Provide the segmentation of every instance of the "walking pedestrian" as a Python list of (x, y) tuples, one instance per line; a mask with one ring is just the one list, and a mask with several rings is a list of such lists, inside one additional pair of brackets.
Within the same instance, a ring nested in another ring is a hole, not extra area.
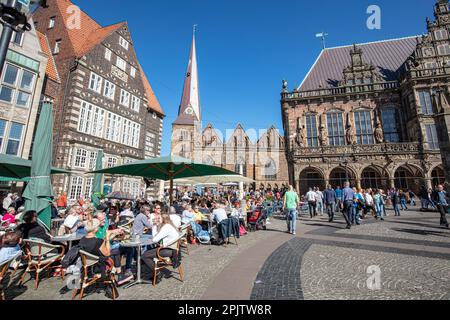
[(403, 190), (399, 190), (399, 194), (401, 210), (403, 211), (404, 209), (405, 211), (408, 210), (407, 205), (406, 194)]
[(307, 194), (306, 195), (306, 199), (308, 203), (309, 211), (311, 219), (316, 216), (317, 216), (317, 208), (316, 210), (317, 204), (317, 196), (316, 192), (314, 192), (312, 188), (309, 188), (309, 190)]
[(297, 193), (294, 189), (293, 186), (289, 186), (289, 191), (285, 193), (284, 198), (283, 207), (283, 211), (287, 209), (287, 215), (288, 233), (291, 233), (292, 235), (296, 235), (296, 231), (297, 217), (298, 213), (297, 209), (299, 205), (299, 198)]
[(354, 202), (355, 195), (354, 190), (350, 188), (350, 184), (349, 182), (345, 182), (343, 192), (343, 202), (344, 206), (343, 211), (344, 220), (345, 219), (347, 224), (346, 228), (351, 230), (351, 223), (350, 218), (352, 214)]
[(324, 198), (323, 194), (320, 190), (320, 188), (316, 187), (315, 190), (315, 192), (317, 196), (317, 210), (321, 217), (322, 215), (323, 217), (324, 209)]
[(395, 216), (401, 216), (400, 211), (400, 195), (398, 190), (393, 189), (391, 192), (391, 199), (395, 214)]
[(373, 195), (374, 204), (376, 212), (376, 217), (377, 221), (379, 219), (382, 221), (384, 221), (384, 206), (385, 204), (382, 193), (382, 190), (376, 190), (374, 196)]
[(449, 228), (449, 226), (448, 222), (446, 218), (446, 215), (449, 209), (449, 204), (450, 202), (447, 194), (444, 190), (444, 189), (443, 185), (438, 185), (438, 186), (432, 195), (432, 200), (435, 205), (436, 206), (441, 217), (440, 218), (440, 225)]
[(332, 187), (331, 185), (328, 185), (327, 189), (323, 192), (325, 205), (327, 213), (329, 218), (329, 222), (333, 222), (334, 218), (336, 203), (336, 195), (335, 191)]

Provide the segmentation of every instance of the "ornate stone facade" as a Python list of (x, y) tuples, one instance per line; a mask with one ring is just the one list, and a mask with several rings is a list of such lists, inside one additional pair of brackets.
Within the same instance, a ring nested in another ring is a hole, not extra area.
[[(435, 9), (435, 22), (427, 22), (427, 34), (420, 38), (413, 37), (345, 47), (325, 49), (299, 88), (289, 93), (286, 81), (283, 81), (282, 104), (283, 123), (285, 132), (287, 158), (289, 166), (290, 181), (304, 194), (310, 186), (342, 185), (345, 180), (350, 180), (356, 187), (395, 187), (417, 191), (421, 185), (430, 187), (449, 178), (450, 160), (450, 107), (449, 103), (450, 45), (450, 13), (447, 0), (438, 0)], [(333, 72), (336, 67), (343, 71), (340, 75)]]

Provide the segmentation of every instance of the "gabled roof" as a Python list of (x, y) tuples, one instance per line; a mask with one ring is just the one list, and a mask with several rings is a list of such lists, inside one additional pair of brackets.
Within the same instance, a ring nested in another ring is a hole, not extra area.
[(163, 110), (151, 86), (141, 66), (139, 64), (140, 71), (147, 97), (148, 101), (149, 108), (163, 116), (165, 115)]
[(97, 46), (99, 44), (105, 39), (125, 24), (125, 22), (121, 22), (116, 24), (102, 28), (98, 29), (91, 34), (87, 39), (84, 45), (79, 53), (79, 55), (83, 55), (87, 53)]
[(41, 49), (48, 57), (48, 62), (46, 67), (46, 71), (45, 71), (48, 78), (56, 82), (60, 83), (60, 78), (57, 69), (56, 64), (51, 51), (48, 41), (47, 37), (45, 35), (38, 31), (36, 31), (37, 33)]
[[(371, 64), (377, 68), (377, 70), (385, 81), (393, 81), (398, 80), (400, 74), (403, 66), (408, 57), (414, 52), (417, 44), (416, 36), (361, 44), (356, 45), (363, 50), (363, 62)], [(323, 50), (298, 89), (301, 91), (314, 90), (322, 88), (330, 88), (338, 86), (338, 82), (342, 80), (343, 70), (347, 67), (351, 65), (351, 57), (350, 52), (353, 47), (353, 45), (339, 47), (329, 48)]]

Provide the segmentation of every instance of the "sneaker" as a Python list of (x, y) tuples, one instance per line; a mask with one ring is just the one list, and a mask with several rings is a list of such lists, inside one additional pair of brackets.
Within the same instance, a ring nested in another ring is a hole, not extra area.
[(134, 276), (133, 275), (119, 274), (117, 282), (118, 285), (120, 286), (124, 284), (133, 280), (134, 278)]
[(293, 232), (292, 235), (296, 235), (296, 232)]
[(133, 273), (131, 269), (127, 269), (127, 271), (126, 269), (124, 274), (128, 276), (131, 276), (129, 275), (133, 276)]

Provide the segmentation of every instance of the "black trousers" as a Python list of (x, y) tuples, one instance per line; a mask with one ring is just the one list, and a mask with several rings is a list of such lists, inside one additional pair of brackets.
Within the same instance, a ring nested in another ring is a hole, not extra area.
[[(144, 279), (148, 279), (153, 278), (155, 266), (155, 263), (153, 259), (157, 257), (157, 248), (145, 252), (142, 256), (141, 259), (142, 272), (142, 276)], [(162, 249), (160, 252), (160, 256), (163, 257), (172, 257), (173, 255), (173, 250), (171, 249)]]
[(345, 221), (346, 219), (347, 226), (351, 226), (351, 221), (350, 221), (352, 206), (353, 208), (353, 201), (351, 200), (349, 200), (344, 202), (344, 207), (343, 214)]
[(448, 208), (448, 207), (441, 205), (438, 204), (437, 207), (438, 211), (440, 214), (441, 215), (440, 220), (440, 225), (447, 225), (448, 223), (447, 218), (446, 220), (446, 216)]
[(316, 209), (317, 205), (316, 202), (309, 201), (308, 204), (309, 208), (309, 212), (312, 219), (313, 216), (317, 216), (317, 212)]

